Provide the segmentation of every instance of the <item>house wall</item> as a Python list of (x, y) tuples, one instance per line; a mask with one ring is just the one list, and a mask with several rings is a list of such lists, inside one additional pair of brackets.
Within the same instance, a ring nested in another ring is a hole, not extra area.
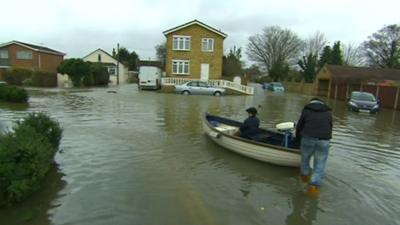
[[(3, 48), (8, 49), (9, 57), (9, 64), (11, 67), (15, 67), (36, 70), (43, 70), (56, 73), (58, 65), (63, 61), (63, 56), (34, 51), (28, 48), (15, 44), (10, 45)], [(18, 51), (32, 51), (32, 59), (17, 59), (16, 56)]]
[[(167, 35), (167, 49), (166, 72), (167, 76), (176, 77), (180, 77), (196, 79), (200, 79), (201, 63), (210, 64), (209, 75), (209, 79), (221, 79), (222, 75), (223, 42), (224, 38), (217, 34), (196, 24), (195, 24), (174, 32)], [(173, 35), (178, 35), (191, 36), (191, 51), (178, 51), (172, 50), (173, 42)], [(172, 73), (172, 60), (190, 60), (190, 64), (189, 75), (177, 75)], [(202, 46), (201, 39), (204, 38), (214, 38), (214, 52), (202, 52)]]
[[(116, 66), (118, 63), (119, 62), (108, 54), (99, 49), (84, 58), (83, 59), (84, 61), (95, 62), (99, 62), (98, 57), (99, 53), (101, 56), (101, 62), (106, 63), (114, 63)], [(119, 63), (119, 83), (122, 84), (127, 82), (128, 76), (128, 68), (126, 67), (121, 63)], [(114, 84), (118, 83), (117, 82), (117, 76), (115, 75), (110, 75), (110, 81)]]

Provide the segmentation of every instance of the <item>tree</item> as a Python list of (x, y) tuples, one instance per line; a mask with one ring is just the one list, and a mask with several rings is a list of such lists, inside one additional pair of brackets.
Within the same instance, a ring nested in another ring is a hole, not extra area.
[(65, 60), (58, 66), (57, 71), (62, 74), (67, 74), (73, 83), (74, 86), (77, 87), (81, 86), (83, 77), (87, 75), (90, 75), (91, 71), (90, 67), (90, 63), (86, 62), (81, 59), (75, 58), (70, 58), (72, 59), (67, 59)]
[(255, 80), (256, 79), (261, 75), (261, 71), (258, 65), (254, 64), (251, 65), (251, 66), (245, 69), (244, 69), (243, 73), (251, 80)]
[(332, 50), (331, 56), (331, 60), (330, 64), (335, 65), (343, 65), (343, 56), (341, 48), (341, 44), (340, 41), (338, 41), (334, 43)]
[(166, 62), (166, 57), (167, 51), (166, 42), (164, 42), (155, 46), (156, 52), (156, 57), (161, 63), (163, 67), (164, 68), (165, 68)]
[(234, 48), (231, 48), (229, 53), (225, 56), (223, 56), (223, 76), (229, 76), (238, 75), (243, 73), (241, 58), (242, 57), (241, 52), (241, 48), (236, 48), (236, 46), (232, 47)]
[(320, 53), (327, 41), (323, 33), (319, 32), (316, 32), (315, 34), (306, 40), (305, 39), (304, 45), (302, 51), (302, 57), (298, 62), (298, 64), (302, 70), (301, 73), (302, 74), (305, 81), (310, 83), (314, 81), (314, 79), (316, 76), (318, 68), (318, 61), (317, 59)]
[(346, 45), (343, 45), (343, 60), (344, 58), (343, 64), (349, 66), (361, 66), (365, 64), (363, 55), (362, 54), (362, 50), (361, 46), (357, 45), (353, 43), (350, 43)]
[(331, 59), (332, 51), (330, 46), (328, 45), (326, 46), (325, 46), (322, 52), (319, 60), (318, 63), (319, 68), (321, 68), (327, 63), (331, 63)]
[(123, 64), (127, 66), (128, 66), (128, 70), (137, 70), (138, 68), (138, 61), (139, 57), (137, 53), (135, 51), (129, 52), (129, 50), (124, 47), (120, 47), (119, 50), (116, 55), (117, 60), (121, 62)]
[(400, 25), (393, 24), (384, 27), (374, 33), (363, 43), (363, 48), (368, 64), (373, 67), (388, 68), (400, 68)]
[(288, 29), (283, 29), (278, 26), (264, 27), (262, 34), (256, 34), (250, 37), (246, 52), (250, 60), (261, 64), (266, 67), (270, 76), (275, 80), (281, 80), (288, 75), (286, 68), (296, 63), (298, 56), (304, 42), (294, 33)]

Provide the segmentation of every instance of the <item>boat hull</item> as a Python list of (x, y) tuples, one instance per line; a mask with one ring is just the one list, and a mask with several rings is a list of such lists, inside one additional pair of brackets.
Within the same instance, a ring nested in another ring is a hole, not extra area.
[(221, 146), (227, 149), (247, 157), (261, 161), (276, 165), (292, 167), (299, 167), (301, 160), (301, 155), (299, 150), (286, 148), (257, 142), (249, 140), (224, 132), (222, 132), (215, 128), (208, 120), (207, 115), (203, 121), (203, 129), (206, 134), (216, 143)]

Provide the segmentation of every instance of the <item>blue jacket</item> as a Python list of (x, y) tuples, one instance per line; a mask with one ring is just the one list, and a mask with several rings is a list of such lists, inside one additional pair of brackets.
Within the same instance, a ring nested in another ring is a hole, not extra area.
[(246, 138), (252, 139), (254, 137), (258, 134), (259, 125), (260, 123), (259, 119), (255, 116), (250, 116), (252, 117), (248, 117), (241, 126), (240, 129), (240, 136)]

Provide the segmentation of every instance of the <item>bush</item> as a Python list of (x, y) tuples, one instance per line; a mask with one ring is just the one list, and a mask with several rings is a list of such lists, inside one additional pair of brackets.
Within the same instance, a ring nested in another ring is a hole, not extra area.
[(108, 85), (109, 81), (109, 76), (110, 78), (108, 71), (106, 67), (100, 63), (91, 63), (90, 66), (90, 74), (85, 76), (83, 79), (83, 84), (86, 86), (99, 86)]
[[(41, 182), (49, 170), (53, 161), (53, 158), (58, 148), (59, 142), (62, 134), (62, 130), (58, 123), (42, 113), (28, 115), (22, 122), (18, 122), (14, 128), (14, 132), (8, 132), (0, 135), (0, 201), (0, 205), (10, 204), (14, 202), (20, 201), (27, 197), (40, 187)], [(51, 144), (52, 137), (54, 142)]]
[(43, 87), (56, 87), (57, 85), (57, 74), (52, 72), (42, 71), (35, 71), (32, 73), (31, 82), (32, 80), (31, 84), (32, 86)]
[(5, 71), (4, 75), (4, 79), (8, 84), (15, 85), (22, 85), (24, 80), (25, 80), (31, 77), (32, 75), (32, 70), (20, 68), (16, 68), (9, 70)]
[(2, 84), (0, 84), (0, 100), (2, 100), (10, 102), (21, 103), (25, 103), (27, 102), (29, 97), (27, 92), (25, 89), (13, 86), (6, 85)]

